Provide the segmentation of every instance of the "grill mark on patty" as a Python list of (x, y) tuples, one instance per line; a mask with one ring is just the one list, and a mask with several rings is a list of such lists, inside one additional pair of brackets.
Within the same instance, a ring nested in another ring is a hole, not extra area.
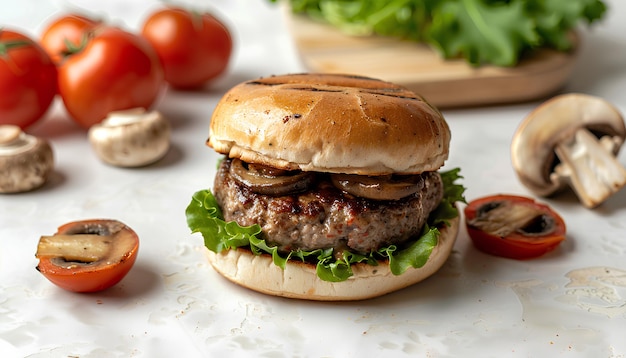
[(311, 250), (321, 248), (329, 248), (342, 249), (346, 247), (356, 252), (367, 253), (392, 244), (400, 244), (414, 237), (420, 233), (430, 212), (438, 205), (443, 195), (443, 187), (439, 174), (434, 172), (424, 173), (423, 187), (415, 194), (398, 201), (378, 201), (355, 197), (345, 193), (333, 186), (325, 174), (319, 173), (317, 181), (309, 191), (297, 194), (275, 197), (256, 194), (230, 177), (229, 168), (231, 160), (222, 160), (215, 179), (214, 193), (226, 221), (235, 221), (244, 226), (259, 224), (262, 228), (262, 236), (269, 244), (278, 246), (282, 252), (296, 249)]

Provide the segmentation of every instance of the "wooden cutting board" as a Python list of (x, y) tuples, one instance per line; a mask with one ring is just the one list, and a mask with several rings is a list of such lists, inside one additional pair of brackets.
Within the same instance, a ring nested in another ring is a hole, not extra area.
[(376, 36), (358, 37), (345, 35), (332, 26), (312, 21), (306, 16), (293, 14), (285, 11), (295, 44), (306, 67), (312, 72), (348, 73), (368, 76), (401, 84), (422, 95), (431, 103), (441, 108), (448, 107), (475, 106), (528, 101), (547, 97), (562, 88), (570, 75), (577, 55), (577, 50), (565, 53), (549, 49), (541, 49), (512, 69), (493, 66), (472, 67), (462, 60), (444, 60), (427, 46), (422, 44)]

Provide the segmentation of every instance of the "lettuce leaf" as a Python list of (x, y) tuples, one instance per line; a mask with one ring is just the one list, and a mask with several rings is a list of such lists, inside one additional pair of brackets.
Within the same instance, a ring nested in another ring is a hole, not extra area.
[(420, 238), (406, 247), (399, 247), (392, 245), (366, 255), (351, 252), (344, 250), (341, 258), (336, 258), (332, 249), (320, 249), (308, 251), (301, 250), (293, 251), (287, 254), (280, 253), (277, 247), (268, 245), (264, 240), (260, 238), (261, 227), (257, 225), (243, 227), (234, 222), (227, 222), (223, 220), (222, 213), (213, 195), (210, 190), (200, 190), (192, 195), (192, 199), (185, 212), (188, 226), (192, 233), (199, 233), (203, 236), (205, 246), (210, 250), (217, 253), (230, 249), (241, 247), (249, 248), (253, 253), (258, 254), (266, 253), (272, 256), (274, 264), (284, 269), (288, 260), (297, 260), (316, 263), (316, 273), (322, 280), (334, 282), (344, 281), (353, 275), (351, 265), (357, 263), (366, 263), (372, 265), (378, 265), (379, 260), (388, 260), (392, 273), (398, 276), (411, 267), (418, 268), (424, 265), (438, 241), (440, 225), (447, 225), (447, 221), (458, 216), (458, 210), (455, 205), (456, 202), (465, 202), (463, 186), (456, 183), (461, 177), (459, 168), (440, 173), (444, 184), (444, 198), (438, 207), (431, 214)]
[(491, 64), (499, 66), (515, 66), (527, 51), (541, 47), (550, 47), (563, 51), (570, 49), (573, 43), (570, 34), (581, 23), (590, 24), (602, 18), (608, 8), (602, 0), (328, 0), (287, 0), (293, 12), (306, 14), (313, 19), (327, 23), (350, 35), (375, 35), (390, 36), (425, 43), (437, 50), (445, 58), (463, 58), (472, 65)]

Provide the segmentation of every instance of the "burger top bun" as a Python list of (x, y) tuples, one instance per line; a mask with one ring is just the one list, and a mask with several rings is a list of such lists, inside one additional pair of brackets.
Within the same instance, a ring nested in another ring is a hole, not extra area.
[(388, 264), (383, 262), (375, 267), (364, 263), (352, 265), (353, 275), (343, 282), (331, 282), (322, 280), (316, 275), (315, 265), (299, 262), (295, 260), (289, 261), (284, 270), (274, 264), (271, 255), (256, 255), (246, 249), (228, 250), (217, 253), (205, 249), (209, 262), (221, 275), (233, 282), (256, 291), (271, 295), (292, 298), (322, 301), (346, 301), (370, 299), (410, 286), (427, 278), (435, 273), (446, 261), (450, 254), (456, 240), (460, 220), (458, 216), (454, 219), (449, 221), (449, 225), (440, 229), (439, 241), (433, 250), (425, 265), (419, 268), (409, 268), (405, 273), (396, 276), (391, 272)]
[(371, 78), (334, 74), (292, 74), (258, 79), (239, 84), (226, 93), (215, 109), (211, 121), (208, 145), (218, 152), (250, 162), (263, 164), (282, 169), (374, 175), (394, 173), (418, 173), (438, 170), (448, 157), (450, 130), (441, 113), (422, 98), (404, 87)]

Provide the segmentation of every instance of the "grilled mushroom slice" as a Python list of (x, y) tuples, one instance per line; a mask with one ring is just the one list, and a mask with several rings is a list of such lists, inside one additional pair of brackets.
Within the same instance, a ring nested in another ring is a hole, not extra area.
[(419, 191), (424, 185), (424, 181), (420, 175), (401, 175), (369, 176), (346, 174), (331, 174), (331, 180), (335, 186), (342, 190), (355, 196), (376, 200), (397, 200), (415, 193)]
[(253, 192), (264, 195), (271, 195), (276, 196), (292, 194), (306, 190), (311, 185), (315, 178), (314, 173), (297, 170), (291, 171), (278, 169), (261, 165), (260, 164), (246, 163), (239, 159), (233, 159), (230, 168), (230, 172), (237, 182), (250, 188)]

